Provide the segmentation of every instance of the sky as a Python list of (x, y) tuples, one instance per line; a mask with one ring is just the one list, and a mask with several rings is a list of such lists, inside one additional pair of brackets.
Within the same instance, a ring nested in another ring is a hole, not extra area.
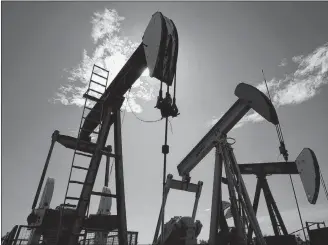
[[(225, 113), (236, 100), (234, 90), (238, 83), (245, 82), (263, 90), (263, 68), (275, 104), (291, 161), (295, 159), (304, 147), (310, 147), (317, 156), (324, 179), (328, 182), (327, 148), (328, 134), (326, 127), (328, 123), (328, 34), (326, 30), (328, 2), (290, 2), (138, 2), (2, 2), (2, 176), (2, 233), (9, 231), (16, 224), (25, 224), (27, 216), (30, 212), (42, 169), (48, 152), (53, 131), (58, 130), (63, 134), (76, 136), (82, 112), (81, 97), (89, 78), (92, 65), (97, 62), (110, 70), (110, 78), (114, 77), (139, 43), (153, 13), (160, 11), (175, 22), (179, 36), (179, 52), (177, 70), (177, 104), (181, 114), (172, 120), (168, 140), (170, 147), (167, 172), (178, 178), (176, 166), (207, 132), (216, 120)], [(139, 244), (151, 243), (155, 228), (161, 203), (162, 174), (163, 156), (160, 149), (164, 141), (164, 122), (146, 123), (136, 119), (155, 120), (160, 119), (160, 112), (154, 109), (159, 82), (148, 77), (146, 72), (136, 83), (123, 106), (124, 119), (122, 127), (125, 186), (128, 229), (139, 232)], [(277, 136), (274, 127), (251, 112), (229, 135), (235, 138), (234, 152), (239, 163), (280, 161)], [(193, 183), (203, 180), (204, 184), (196, 218), (202, 222), (203, 228), (199, 238), (208, 239), (214, 163), (214, 156), (212, 151), (191, 173)], [(268, 182), (289, 232), (301, 228), (288, 176), (269, 176)], [(55, 178), (55, 190), (51, 205), (52, 209), (63, 202), (73, 152), (56, 144), (46, 177)], [(317, 205), (309, 205), (299, 176), (292, 176), (304, 221), (328, 221), (328, 202), (321, 187)], [(175, 216), (191, 216), (194, 195), (171, 190), (166, 207), (166, 221)], [(258, 215), (264, 234), (273, 234), (262, 195)], [(256, 180), (255, 176), (244, 177), (251, 200), (254, 195)], [(104, 164), (103, 160), (94, 190), (101, 191), (104, 179)], [(91, 199), (91, 211), (96, 212), (99, 199)], [(113, 173), (110, 180), (110, 187), (115, 190)], [(223, 197), (228, 200), (227, 191), (223, 190)], [(115, 201), (111, 212), (116, 213)], [(107, 143), (113, 144), (110, 136)]]

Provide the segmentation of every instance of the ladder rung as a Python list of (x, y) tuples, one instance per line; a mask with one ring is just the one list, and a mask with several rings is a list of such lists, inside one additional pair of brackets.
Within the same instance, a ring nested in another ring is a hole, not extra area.
[(77, 197), (73, 197), (67, 196), (66, 199), (73, 200), (79, 200), (81, 199)]
[(101, 94), (103, 94), (103, 92), (100, 92), (90, 88), (87, 90), (89, 90), (96, 93)]
[(102, 100), (90, 95), (85, 93), (84, 95), (83, 93), (83, 97), (87, 99), (91, 100), (95, 102), (100, 102), (98, 103), (102, 102)]
[(90, 169), (88, 168), (74, 165), (71, 167), (78, 169), (84, 170), (88, 171)]
[(104, 85), (91, 79), (90, 82), (94, 83), (100, 85), (98, 86), (106, 87), (106, 85)]
[(94, 112), (101, 113), (101, 111), (95, 110), (92, 108), (85, 106), (85, 108), (91, 111), (92, 109)]
[(108, 73), (109, 73), (109, 71), (99, 66), (94, 64), (94, 66)]
[(94, 120), (92, 119), (88, 119), (88, 118), (83, 116), (82, 118), (86, 120), (87, 121), (95, 122), (96, 123), (101, 124), (101, 121)]
[(107, 80), (107, 77), (105, 77), (96, 73), (93, 72), (93, 74), (94, 74), (102, 78)]
[(116, 195), (112, 194), (105, 193), (92, 191), (91, 195), (92, 193), (92, 195), (103, 196), (108, 197), (112, 197), (116, 198)]
[[(66, 199), (69, 200), (78, 200), (76, 201), (82, 200), (78, 197), (76, 197), (66, 196)], [(84, 199), (84, 201), (88, 201), (88, 199)]]
[(64, 204), (66, 203), (59, 205), (61, 206), (70, 207), (74, 208), (77, 206), (73, 204)]
[(75, 154), (84, 156), (88, 157), (92, 157), (94, 155), (88, 154), (87, 154), (79, 152), (75, 152)]
[(80, 184), (83, 185), (86, 183), (79, 181), (71, 180), (68, 182), (74, 184), (72, 183), (76, 184)]

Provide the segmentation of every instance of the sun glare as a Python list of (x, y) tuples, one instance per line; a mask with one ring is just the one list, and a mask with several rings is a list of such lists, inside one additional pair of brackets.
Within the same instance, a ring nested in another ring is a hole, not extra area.
[(141, 76), (149, 76), (149, 70), (147, 67), (142, 74)]

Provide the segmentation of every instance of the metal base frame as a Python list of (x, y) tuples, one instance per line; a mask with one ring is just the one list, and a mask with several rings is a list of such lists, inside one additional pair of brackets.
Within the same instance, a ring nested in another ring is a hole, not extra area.
[[(232, 147), (228, 144), (226, 136), (223, 136), (216, 145), (215, 165), (213, 185), (213, 189), (210, 226), (209, 245), (218, 245), (218, 235), (219, 223), (223, 223), (222, 220), (224, 219), (222, 207), (222, 176), (223, 164), (225, 169), (228, 188), (231, 205), (231, 209), (235, 225), (237, 238), (239, 242), (238, 244), (247, 244), (247, 239), (244, 221), (247, 220), (253, 230), (260, 245), (266, 245), (254, 211), (248, 194), (237, 163), (233, 151)], [(245, 212), (245, 217), (242, 217), (241, 209)], [(236, 200), (238, 195), (238, 201)], [(238, 203), (240, 204), (238, 208)]]

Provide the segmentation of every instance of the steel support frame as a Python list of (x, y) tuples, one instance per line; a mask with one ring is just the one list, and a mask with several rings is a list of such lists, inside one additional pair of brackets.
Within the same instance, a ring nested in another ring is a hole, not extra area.
[(234, 169), (236, 176), (239, 180), (240, 182), (240, 186), (242, 193), (242, 194), (244, 201), (244, 205), (245, 211), (248, 217), (250, 225), (254, 228), (252, 229), (256, 228), (256, 232), (255, 232), (257, 239), (258, 240), (260, 244), (266, 244), (265, 240), (264, 239), (259, 225), (254, 212), (253, 207), (248, 194), (246, 187), (239, 169), (239, 166), (237, 162), (231, 146), (227, 144), (226, 144), (229, 154), (230, 158), (232, 161), (232, 166)]
[(245, 240), (241, 243), (246, 245), (246, 234), (238, 211), (237, 200), (234, 192), (237, 191), (239, 197), (241, 197), (241, 203), (249, 220), (250, 226), (254, 230), (260, 245), (266, 245), (265, 241), (258, 223), (248, 194), (237, 163), (234, 155), (233, 150), (226, 140), (226, 136), (223, 136), (216, 144), (215, 164), (212, 199), (209, 241), (209, 245), (217, 245), (218, 241), (218, 232), (220, 220), (224, 218), (220, 216), (223, 215), (222, 208), (222, 172), (223, 164), (225, 167), (226, 175), (233, 216), (238, 235)]
[(224, 217), (221, 217), (222, 211), (221, 213), (222, 203), (222, 190), (221, 192), (222, 186), (222, 180), (221, 182), (222, 176), (222, 161), (223, 163), (222, 154), (222, 149), (221, 149), (218, 144), (215, 149), (215, 165), (214, 170), (213, 185), (212, 196), (211, 215), (210, 226), (209, 245), (213, 245), (218, 244), (216, 240), (219, 227), (219, 221)]
[[(122, 150), (121, 123), (120, 111), (113, 112), (113, 109), (109, 107), (104, 115), (102, 124), (97, 141), (94, 155), (92, 156), (88, 171), (86, 176), (85, 183), (94, 183), (91, 185), (84, 185), (81, 192), (81, 198), (78, 203), (76, 211), (77, 211), (77, 217), (72, 228), (72, 233), (69, 241), (69, 245), (76, 245), (78, 236), (82, 228), (83, 221), (90, 199), (97, 174), (103, 153), (102, 150), (104, 149), (109, 132), (113, 116), (114, 118), (114, 137), (115, 159), (116, 194), (117, 198), (118, 227), (119, 245), (128, 245), (127, 237), (126, 210), (125, 205), (124, 180)], [(123, 102), (123, 98), (121, 102)]]
[[(173, 176), (169, 174), (167, 177), (165, 186), (164, 187), (164, 193), (162, 202), (159, 215), (158, 221), (156, 227), (154, 236), (152, 245), (153, 244), (156, 244), (161, 226), (162, 222), (161, 222), (163, 218), (163, 213), (166, 203), (169, 191), (169, 183)], [(163, 236), (165, 234), (162, 234), (162, 238)]]
[(119, 108), (115, 113), (114, 130), (114, 141), (115, 163), (115, 169), (116, 191), (117, 203), (118, 225), (118, 235), (119, 245), (128, 245), (127, 221), (126, 215), (125, 192), (124, 182), (123, 159), (122, 141), (121, 122), (121, 116)]
[[(64, 135), (60, 135), (59, 131), (55, 130), (52, 135), (51, 142), (51, 143), (45, 163), (38, 186), (32, 206), (32, 211), (36, 208), (44, 181), (47, 171), (51, 158), (54, 148), (56, 142), (57, 142), (70, 149), (74, 149), (76, 147), (73, 145), (77, 143), (72, 141), (75, 140), (75, 141), (77, 140), (72, 137)], [(109, 161), (110, 157), (116, 156), (113, 154), (109, 153), (107, 156), (106, 168), (105, 179), (105, 186), (107, 186), (109, 181)], [(61, 139), (63, 137), (70, 138), (70, 139), (67, 143), (69, 143), (69, 145), (62, 144), (64, 143)], [(105, 150), (110, 149), (111, 152), (111, 147), (112, 146), (108, 145), (104, 148)], [(82, 151), (87, 150), (85, 149), (78, 149)]]
[[(259, 202), (262, 186), (262, 178), (258, 177), (254, 198), (253, 204), (253, 208), (255, 215), (256, 215), (258, 208)], [(251, 226), (248, 227), (248, 230), (247, 239), (249, 245), (252, 239), (253, 230)]]
[[(195, 221), (198, 205), (202, 189), (203, 182), (199, 181), (197, 185), (192, 183), (185, 182), (176, 180), (173, 179), (173, 175), (172, 174), (168, 174), (166, 180), (164, 188), (164, 193), (158, 220), (157, 223), (153, 240), (153, 244), (156, 244), (158, 237), (160, 228), (163, 228), (162, 225), (164, 217), (163, 216), (164, 211), (166, 204), (167, 199), (170, 189), (185, 190), (183, 191), (194, 192), (195, 194), (195, 199), (192, 214), (192, 220)], [(161, 235), (164, 240), (164, 234), (162, 233)], [(179, 182), (179, 188), (177, 185)]]
[(105, 173), (104, 186), (107, 187), (109, 186), (110, 168), (110, 157), (108, 156), (106, 156), (106, 160)]
[(45, 177), (49, 164), (54, 147), (55, 144), (57, 140), (59, 135), (59, 131), (56, 130), (52, 135), (51, 143), (46, 160), (41, 176), (37, 190), (32, 206), (32, 210), (34, 210), (36, 206), (39, 199), (39, 197), (41, 190)]
[[(42, 172), (39, 182), (37, 190), (33, 201), (32, 208), (32, 212), (34, 211), (37, 205), (40, 195), (41, 191), (48, 168), (54, 148), (56, 142), (57, 142), (70, 149), (74, 149), (75, 148), (74, 144), (77, 144), (75, 139), (74, 138), (69, 136), (61, 135), (60, 134), (58, 130), (55, 130), (52, 135), (51, 139), (51, 143), (45, 163)], [(106, 166), (105, 181), (105, 186), (108, 186), (109, 178), (109, 161), (110, 157), (112, 157), (116, 155), (110, 153), (106, 156), (107, 158)], [(111, 152), (111, 147), (112, 146), (108, 145), (103, 149), (105, 150), (110, 149)], [(37, 233), (39, 232), (37, 228), (33, 229), (32, 228), (32, 232), (36, 232)], [(63, 136), (66, 140), (69, 139), (68, 141), (64, 142), (62, 139)], [(79, 149), (83, 151), (87, 149)], [(86, 150), (90, 150), (92, 149), (88, 149)], [(124, 192), (123, 195), (124, 197)]]
[[(263, 189), (263, 192), (267, 206), (274, 233), (277, 236), (281, 235), (279, 229), (280, 226), (283, 235), (288, 235), (288, 233), (286, 227), (284, 223), (281, 215), (276, 204), (271, 191), (270, 189), (265, 175), (261, 175), (257, 175), (257, 181), (254, 199), (253, 204), (253, 209), (256, 215), (257, 211), (260, 197), (261, 190)], [(250, 226), (248, 229), (248, 234), (247, 236), (249, 241), (252, 238), (253, 230)]]
[(80, 198), (77, 205), (76, 212), (77, 217), (72, 227), (71, 236), (70, 235), (69, 245), (77, 245), (78, 237), (81, 231), (84, 218), (87, 211), (88, 205), (90, 201), (91, 195), (94, 185), (103, 153), (101, 152), (105, 146), (108, 135), (110, 128), (110, 123), (112, 115), (112, 108), (107, 108), (104, 114), (103, 123), (100, 129), (99, 134), (96, 145), (95, 151), (91, 159), (88, 172), (86, 173), (85, 183), (89, 183), (84, 185), (83, 185), (81, 193)]
[(280, 227), (283, 234), (284, 235), (288, 235), (288, 234), (287, 230), (280, 213), (274, 199), (270, 189), (266, 178), (265, 177), (262, 183), (263, 183), (263, 190), (264, 194), (267, 204), (271, 220), (276, 237), (277, 236), (281, 235), (279, 231), (279, 227)]
[(228, 183), (228, 188), (230, 199), (231, 205), (231, 209), (235, 226), (239, 238), (243, 238), (246, 243), (246, 241), (245, 237), (243, 237), (243, 229), (242, 225), (241, 218), (238, 211), (238, 204), (236, 196), (236, 191), (234, 190), (237, 190), (238, 195), (241, 196), (240, 190), (238, 186), (234, 183), (234, 178), (232, 170), (231, 161), (227, 152), (224, 145), (222, 145), (222, 151), (224, 167), (225, 167), (226, 176)]
[[(105, 145), (113, 118), (114, 116), (114, 140), (115, 154), (110, 154), (107, 156), (105, 179), (105, 186), (108, 186), (109, 177), (108, 169), (109, 171), (109, 157), (114, 155), (115, 159), (116, 187), (117, 209), (117, 213), (119, 218), (118, 223), (118, 232), (120, 245), (128, 245), (127, 234), (126, 207), (125, 204), (124, 177), (123, 167), (122, 148), (121, 123), (120, 110), (113, 114), (109, 108), (103, 119), (103, 124), (100, 131), (96, 146), (95, 153), (91, 160), (89, 169), (86, 179), (89, 183), (96, 178), (102, 155), (103, 155), (102, 150), (107, 149)], [(81, 230), (84, 215), (87, 210), (88, 202), (85, 201), (90, 198), (93, 186), (89, 188), (83, 190), (81, 196), (86, 198), (81, 203), (79, 200), (79, 208), (77, 208), (77, 212), (79, 219), (77, 219), (72, 229), (72, 235), (68, 244), (77, 244), (77, 235)], [(37, 204), (52, 154), (55, 144), (61, 136), (57, 130), (52, 135), (52, 140), (38, 186), (32, 206), (32, 210), (34, 210)], [(65, 147), (72, 148), (65, 145)], [(64, 143), (59, 141), (60, 144)]]

